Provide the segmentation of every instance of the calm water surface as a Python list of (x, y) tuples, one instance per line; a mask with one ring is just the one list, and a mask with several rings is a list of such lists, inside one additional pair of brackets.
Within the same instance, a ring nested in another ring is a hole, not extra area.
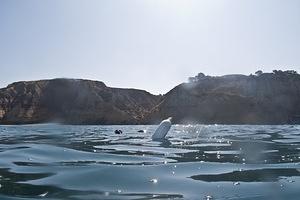
[[(151, 136), (157, 126), (74, 126), (50, 124), (40, 125), (8, 126), (0, 126), (0, 199), (102, 199), (239, 199), (300, 199), (300, 126), (251, 126), (195, 125), (191, 126), (173, 125), (166, 140), (160, 142), (151, 140)], [(115, 129), (123, 129), (123, 135), (114, 134)], [(147, 130), (139, 134), (138, 130)]]

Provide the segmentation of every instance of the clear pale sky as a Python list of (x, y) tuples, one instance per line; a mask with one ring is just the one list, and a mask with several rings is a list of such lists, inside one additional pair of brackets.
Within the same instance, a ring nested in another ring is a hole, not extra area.
[(293, 69), (300, 72), (300, 0), (105, 0), (0, 0), (0, 87), (4, 87), (9, 83), (22, 80), (33, 80), (65, 77), (70, 78), (81, 78), (105, 81), (107, 86), (144, 89), (155, 94), (166, 92), (178, 84), (186, 81), (189, 76), (193, 76), (200, 72), (211, 75), (220, 75), (236, 73), (248, 74), (253, 73), (259, 69), (265, 71)]

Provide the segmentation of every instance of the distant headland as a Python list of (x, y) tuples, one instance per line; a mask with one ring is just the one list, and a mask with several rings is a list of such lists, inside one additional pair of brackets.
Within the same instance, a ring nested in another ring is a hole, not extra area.
[(248, 76), (240, 75), (208, 76), (200, 72), (196, 77), (190, 77), (188, 83), (182, 83), (163, 95), (153, 95), (146, 91), (134, 89), (113, 88), (106, 86), (103, 82), (78, 79), (59, 79), (15, 82), (0, 90), (0, 124), (23, 124), (57, 122), (65, 124), (153, 124), (172, 115), (174, 123), (236, 124), (300, 124), (300, 75), (294, 70), (283, 71), (275, 70), (271, 73), (257, 72)]

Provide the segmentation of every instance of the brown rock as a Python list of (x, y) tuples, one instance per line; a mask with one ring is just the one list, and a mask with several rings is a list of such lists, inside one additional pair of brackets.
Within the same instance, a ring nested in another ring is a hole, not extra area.
[(192, 82), (182, 84), (174, 88), (163, 97), (163, 101), (159, 104), (145, 120), (149, 123), (153, 123), (165, 118), (172, 116), (175, 123), (203, 123), (212, 124), (216, 123), (225, 124), (281, 124), (300, 123), (300, 75), (284, 72), (279, 75), (274, 73), (262, 74), (258, 76), (228, 75), (219, 77), (201, 76), (201, 78), (191, 78)]
[(55, 79), (51, 80), (46, 80), (14, 83), (5, 88), (0, 90), (0, 123), (5, 124), (32, 123), (53, 122), (57, 122), (73, 124), (133, 124), (140, 123), (142, 118), (158, 103), (159, 97), (142, 90), (113, 88), (107, 87), (104, 83), (96, 81), (68, 79)]
[(158, 123), (163, 119), (172, 116), (175, 123), (199, 123), (242, 124), (287, 124), (300, 123), (300, 75), (292, 71), (274, 71), (274, 73), (260, 73), (254, 76), (230, 75), (215, 77), (206, 76), (200, 72), (196, 77), (190, 78), (191, 83), (184, 83), (177, 86), (163, 96), (156, 96), (142, 90), (113, 88), (107, 87), (103, 82), (73, 79), (59, 79), (23, 82), (14, 83), (0, 90), (0, 124), (7, 124), (57, 122), (72, 124), (141, 124)]

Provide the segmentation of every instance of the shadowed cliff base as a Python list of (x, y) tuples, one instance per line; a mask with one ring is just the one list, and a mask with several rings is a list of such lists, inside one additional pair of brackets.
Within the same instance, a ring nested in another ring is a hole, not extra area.
[(20, 124), (33, 123), (56, 122), (67, 124), (155, 124), (172, 115), (174, 123), (237, 124), (300, 124), (300, 75), (293, 71), (286, 71), (274, 70), (273, 73), (263, 73), (259, 71), (254, 75), (229, 75), (213, 77), (200, 73), (195, 77), (189, 78), (189, 82), (180, 84), (162, 96), (153, 95), (143, 90), (114, 88), (107, 87), (103, 82), (77, 79), (58, 79), (23, 82), (17, 82), (9, 85), (5, 88), (0, 89), (0, 124)]

